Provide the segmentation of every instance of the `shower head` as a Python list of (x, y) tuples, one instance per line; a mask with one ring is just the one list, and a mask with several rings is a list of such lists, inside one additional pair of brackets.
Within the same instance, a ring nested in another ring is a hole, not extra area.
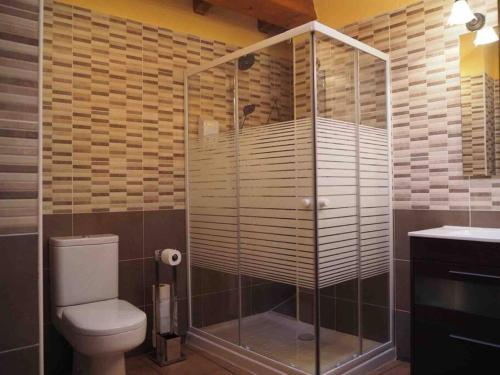
[(244, 106), (243, 111), (244, 117), (245, 117), (251, 114), (255, 111), (256, 105), (254, 104), (249, 104)]
[(242, 123), (240, 127), (240, 130), (242, 130), (244, 126), (246, 118), (255, 111), (256, 105), (254, 104), (248, 104), (243, 107), (243, 119)]
[(251, 68), (255, 62), (255, 55), (251, 53), (240, 57), (238, 60), (238, 69), (242, 71), (245, 71)]

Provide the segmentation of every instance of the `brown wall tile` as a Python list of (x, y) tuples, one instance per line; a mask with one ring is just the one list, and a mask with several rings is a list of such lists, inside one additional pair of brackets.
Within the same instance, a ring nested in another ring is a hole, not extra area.
[(404, 361), (410, 361), (410, 327), (411, 317), (410, 313), (396, 310), (395, 313), (395, 337), (397, 354), (397, 358)]
[(182, 252), (185, 252), (186, 248), (185, 212), (186, 210), (164, 210), (160, 211), (144, 211), (144, 257), (154, 257), (154, 251), (158, 249), (173, 248), (177, 249)]
[(61, 334), (56, 329), (53, 325), (49, 324), (44, 326), (44, 362), (45, 374), (49, 375), (59, 375), (71, 373), (72, 366), (73, 350), (71, 346)]
[(179, 334), (184, 335), (187, 333), (189, 325), (189, 320), (188, 299), (186, 298), (178, 300), (178, 324)]
[(335, 324), (336, 330), (342, 332), (354, 335), (358, 334), (358, 303), (340, 299), (337, 299), (335, 305)]
[(336, 330), (335, 313), (336, 309), (335, 308), (335, 299), (331, 297), (321, 296), (320, 301), (320, 313), (321, 327)]
[(44, 268), (49, 268), (49, 241), (51, 237), (68, 236), (73, 236), (73, 219), (72, 215), (64, 214), (58, 214), (54, 215), (43, 215), (43, 262)]
[(369, 304), (384, 307), (389, 307), (389, 298), (390, 294), (389, 287), (389, 273), (382, 274), (362, 280), (362, 294), (363, 304)]
[(5, 353), (0, 353), (0, 374), (10, 374), (35, 375), (39, 374), (39, 361), (38, 346), (12, 351)]
[(372, 340), (379, 342), (388, 342), (390, 338), (390, 333), (389, 320), (390, 312), (388, 307), (386, 308), (372, 305), (364, 304), (362, 311), (362, 333), (363, 337)]
[(294, 296), (295, 296), (296, 290), (295, 286), (274, 282), (269, 282), (264, 284), (253, 286), (251, 287), (252, 293), (252, 298), (251, 302), (252, 306), (252, 313), (255, 314), (262, 313), (271, 309)]
[(394, 255), (396, 259), (409, 259), (409, 241), (408, 232), (413, 231), (438, 227), (445, 225), (450, 225), (469, 226), (469, 211), (463, 211), (429, 210), (394, 210)]
[(203, 323), (205, 326), (233, 320), (238, 318), (238, 291), (236, 290), (223, 292), (203, 296)]
[(471, 226), (478, 227), (500, 228), (500, 211), (471, 211)]
[(410, 262), (405, 260), (394, 260), (395, 294), (395, 308), (401, 310), (406, 311), (410, 311)]
[(299, 293), (299, 298), (300, 302), (299, 307), (299, 319), (304, 322), (312, 324), (314, 320), (314, 297), (312, 293), (308, 291), (301, 290)]
[(11, 236), (0, 236), (0, 246), (2, 257), (0, 264), (0, 273), (1, 277), (0, 288), (0, 299), (2, 306), (0, 310), (0, 351), (31, 345), (38, 343), (38, 259), (38, 240), (37, 235), (13, 235)]
[(136, 306), (143, 306), (145, 305), (143, 273), (143, 259), (136, 260), (120, 261), (119, 264), (119, 298), (127, 301)]
[(198, 295), (200, 296), (196, 296), (192, 297), (191, 303), (192, 315), (192, 323), (191, 321), (192, 326), (197, 328), (201, 328), (205, 326), (203, 316), (203, 312), (204, 296), (202, 295)]
[(208, 269), (203, 269), (202, 280), (202, 294), (219, 293), (225, 291), (237, 289), (238, 285), (238, 276), (227, 273)]
[(73, 227), (74, 235), (82, 235), (111, 233), (119, 236), (119, 259), (123, 260), (143, 258), (143, 212), (109, 212), (107, 213), (91, 213), (77, 214), (73, 215)]

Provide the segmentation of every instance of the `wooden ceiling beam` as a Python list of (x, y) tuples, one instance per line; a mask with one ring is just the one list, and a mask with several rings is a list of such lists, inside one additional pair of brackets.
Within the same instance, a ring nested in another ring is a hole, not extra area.
[(208, 2), (204, 0), (193, 0), (193, 11), (198, 14), (203, 15), (205, 15), (211, 7), (212, 5)]
[(193, 7), (195, 8), (194, 4), (201, 2), (224, 7), (268, 23), (280, 26), (286, 29), (292, 28), (316, 19), (316, 13), (314, 7), (313, 0), (193, 0)]
[(270, 35), (277, 35), (287, 30), (284, 27), (272, 24), (265, 21), (259, 20), (257, 22), (257, 29), (261, 32)]

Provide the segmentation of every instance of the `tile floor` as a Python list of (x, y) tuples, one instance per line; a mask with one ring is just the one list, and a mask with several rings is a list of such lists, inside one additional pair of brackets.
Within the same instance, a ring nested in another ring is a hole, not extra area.
[[(161, 368), (157, 366), (149, 359), (147, 355), (141, 355), (127, 358), (126, 363), (127, 375), (232, 375), (233, 373), (201, 355), (186, 348), (183, 350), (187, 357), (185, 361), (166, 367)], [(381, 367), (369, 375), (409, 375), (410, 371), (409, 364), (397, 361), (393, 361)]]

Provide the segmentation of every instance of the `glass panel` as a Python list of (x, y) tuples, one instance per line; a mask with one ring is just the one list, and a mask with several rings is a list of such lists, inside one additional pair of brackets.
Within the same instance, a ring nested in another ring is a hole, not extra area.
[[(188, 79), (189, 167), (188, 173), (191, 276), (191, 300), (192, 326), (201, 329), (234, 343), (239, 344), (238, 329), (239, 303), (238, 281), (237, 226), (236, 151), (234, 125), (234, 61), (202, 72)], [(220, 334), (221, 327), (225, 327), (224, 335)]]
[(318, 33), (316, 44), (317, 52), (317, 83), (318, 101), (317, 134), (318, 194), (319, 206), (318, 213), (319, 271), (320, 299), (319, 303), (321, 328), (320, 337), (321, 372), (325, 372), (343, 364), (359, 354), (360, 348), (358, 317), (359, 306), (358, 302), (359, 244), (357, 170), (355, 91), (355, 75), (356, 49)]
[(359, 111), (360, 115), (359, 136), (359, 177), (360, 199), (360, 238), (361, 260), (361, 330), (363, 340), (362, 351), (367, 352), (383, 343), (390, 341), (390, 296), (389, 292), (390, 268), (390, 231), (389, 152), (389, 143), (387, 127), (386, 86), (386, 64), (383, 60), (359, 51)]
[[(303, 206), (303, 198), (313, 199), (313, 152), (310, 95), (309, 39), (307, 35), (256, 52), (240, 58), (238, 62), (239, 142), (240, 242), (240, 262), (242, 293), (241, 345), (248, 349), (309, 373), (314, 373), (315, 343), (314, 328), (312, 320), (314, 275), (314, 245), (313, 208)], [(293, 71), (302, 80), (295, 93), (296, 107), (294, 111)], [(299, 117), (295, 120), (294, 113), (300, 113)]]

